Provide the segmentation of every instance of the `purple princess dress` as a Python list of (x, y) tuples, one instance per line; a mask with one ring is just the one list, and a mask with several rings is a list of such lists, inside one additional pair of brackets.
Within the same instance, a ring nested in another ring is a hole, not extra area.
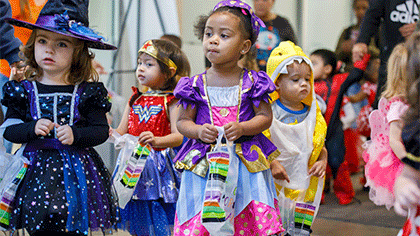
[[(236, 199), (234, 203), (234, 229), (235, 235), (270, 235), (279, 233), (283, 231), (279, 209), (276, 203), (277, 199), (276, 191), (269, 166), (271, 161), (277, 157), (279, 153), (274, 144), (261, 133), (254, 136), (243, 136), (235, 141), (233, 148), (235, 154), (234, 158), (239, 158), (238, 177), (236, 195)], [(197, 109), (196, 124), (210, 123), (216, 126), (222, 126), (233, 121), (243, 122), (251, 119), (255, 116), (253, 105), (258, 107), (261, 101), (269, 102), (269, 94), (276, 88), (265, 72), (258, 72), (244, 70), (242, 78), (239, 85), (231, 87), (210, 87), (206, 85), (206, 73), (200, 74), (190, 78), (185, 77), (180, 80), (174, 92), (175, 96), (180, 99), (180, 103), (184, 108), (190, 105)], [(183, 146), (174, 160), (176, 168), (183, 170), (179, 197), (177, 202), (174, 235), (210, 235), (201, 222), (202, 211), (208, 173), (208, 162), (205, 154), (211, 150), (213, 144), (207, 144), (195, 139), (189, 139)]]

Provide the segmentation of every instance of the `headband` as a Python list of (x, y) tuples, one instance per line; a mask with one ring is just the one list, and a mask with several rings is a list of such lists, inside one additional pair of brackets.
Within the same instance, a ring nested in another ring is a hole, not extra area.
[(245, 15), (250, 14), (251, 18), (251, 22), (253, 30), (253, 32), (258, 38), (259, 30), (260, 32), (260, 27), (265, 27), (265, 25), (263, 21), (258, 17), (255, 14), (251, 7), (247, 4), (241, 1), (237, 0), (226, 0), (220, 2), (214, 7), (213, 11), (216, 11), (217, 9), (225, 6), (230, 7), (234, 7), (242, 9), (242, 13)]
[(154, 45), (151, 39), (144, 44), (138, 52), (138, 53), (143, 52), (162, 62), (170, 68), (175, 68), (173, 69), (177, 70), (177, 66), (176, 65), (170, 58), (166, 57), (164, 58), (159, 56), (158, 51)]

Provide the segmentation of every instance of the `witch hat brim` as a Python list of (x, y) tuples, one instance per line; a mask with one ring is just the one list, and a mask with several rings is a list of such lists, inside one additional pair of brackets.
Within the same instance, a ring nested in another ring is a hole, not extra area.
[(67, 36), (79, 39), (87, 43), (88, 47), (97, 49), (108, 50), (118, 49), (114, 46), (104, 42), (104, 37), (100, 36), (93, 30), (89, 28), (88, 11), (89, 0), (48, 0), (41, 11), (36, 22), (32, 23), (12, 18), (6, 18), (5, 21), (15, 26), (27, 28), (32, 30), (37, 29), (41, 29), (53, 32)]

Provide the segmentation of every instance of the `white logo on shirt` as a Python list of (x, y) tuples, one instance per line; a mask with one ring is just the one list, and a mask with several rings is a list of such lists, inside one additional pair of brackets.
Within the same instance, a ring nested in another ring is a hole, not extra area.
[(145, 121), (146, 124), (151, 117), (151, 116), (159, 114), (162, 110), (163, 110), (161, 106), (153, 105), (147, 106), (146, 104), (143, 108), (141, 105), (134, 105), (133, 107), (134, 113), (138, 115), (139, 117), (139, 122)]
[(404, 3), (396, 6), (396, 10), (392, 11), (390, 15), (390, 17), (391, 21), (396, 22), (404, 23), (404, 24), (417, 22), (419, 19), (419, 10), (418, 5), (420, 2), (420, 0), (415, 0), (417, 1), (411, 0), (409, 0)]

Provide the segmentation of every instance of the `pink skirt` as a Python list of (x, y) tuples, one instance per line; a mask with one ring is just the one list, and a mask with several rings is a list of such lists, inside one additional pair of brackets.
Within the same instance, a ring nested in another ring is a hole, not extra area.
[(367, 182), (365, 186), (370, 186), (369, 198), (377, 205), (385, 205), (388, 210), (393, 206), (395, 200), (394, 193), (394, 185), (396, 178), (400, 175), (403, 168), (403, 164), (399, 158), (393, 153), (392, 149), (388, 146), (381, 149), (370, 149), (373, 147), (369, 147), (363, 154), (363, 157), (366, 163), (365, 168), (365, 173)]
[[(280, 215), (280, 211), (278, 206), (278, 202), (275, 198), (275, 209), (261, 202), (251, 201), (241, 213), (235, 217), (234, 228), (235, 226), (235, 235), (271, 235), (280, 233), (284, 231)], [(175, 219), (174, 236), (210, 236), (209, 232), (206, 229), (201, 223), (201, 212), (180, 226), (176, 214)]]

